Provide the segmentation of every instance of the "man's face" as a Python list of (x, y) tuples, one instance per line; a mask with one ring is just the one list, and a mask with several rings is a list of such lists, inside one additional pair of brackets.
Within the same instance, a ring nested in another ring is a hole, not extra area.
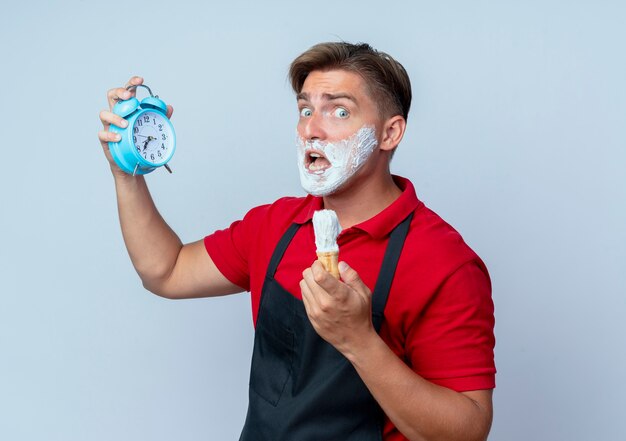
[(376, 133), (382, 122), (376, 105), (369, 95), (364, 81), (359, 75), (341, 70), (314, 71), (309, 74), (298, 97), (299, 120), (297, 128), (298, 162), (302, 186), (308, 193), (319, 196), (324, 196), (334, 193), (362, 167), (378, 145)]

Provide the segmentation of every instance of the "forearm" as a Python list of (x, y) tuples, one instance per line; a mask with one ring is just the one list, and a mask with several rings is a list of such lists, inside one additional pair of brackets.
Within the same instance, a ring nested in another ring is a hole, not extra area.
[(160, 215), (153, 201), (143, 177), (118, 176), (114, 173), (120, 223), (124, 240), (131, 260), (145, 287), (158, 294), (159, 286), (170, 274), (178, 258), (182, 245), (181, 241)]
[(402, 434), (413, 441), (432, 441), (436, 440), (457, 441), (481, 441), (486, 439), (491, 423), (491, 407), (474, 400), (468, 396), (434, 384), (424, 379), (411, 370), (404, 362), (397, 357), (378, 335), (374, 334), (368, 338), (368, 343), (361, 348), (346, 354), (369, 389), (386, 414)]

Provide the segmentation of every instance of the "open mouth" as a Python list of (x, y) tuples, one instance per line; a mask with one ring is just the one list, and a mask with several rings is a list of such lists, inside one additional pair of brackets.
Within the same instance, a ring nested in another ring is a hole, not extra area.
[(320, 173), (331, 166), (330, 162), (324, 155), (321, 151), (317, 150), (308, 150), (305, 154), (305, 169), (312, 173)]

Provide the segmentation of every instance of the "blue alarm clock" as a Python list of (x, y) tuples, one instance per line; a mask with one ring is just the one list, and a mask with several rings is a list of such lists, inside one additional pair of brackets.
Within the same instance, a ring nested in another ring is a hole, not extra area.
[(151, 172), (157, 168), (163, 166), (171, 173), (171, 169), (167, 164), (174, 154), (176, 143), (174, 128), (167, 116), (167, 105), (157, 96), (153, 95), (149, 87), (142, 85), (131, 85), (127, 90), (143, 87), (147, 89), (150, 95), (141, 101), (134, 97), (127, 100), (118, 101), (114, 106), (112, 112), (128, 120), (128, 127), (122, 128), (111, 124), (108, 131), (120, 134), (122, 140), (108, 143), (111, 154), (117, 165), (126, 173), (134, 175), (144, 175)]

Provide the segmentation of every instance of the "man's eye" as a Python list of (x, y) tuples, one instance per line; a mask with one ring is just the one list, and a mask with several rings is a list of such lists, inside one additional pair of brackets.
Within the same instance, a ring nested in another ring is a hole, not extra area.
[(345, 109), (340, 107), (336, 109), (335, 109), (334, 113), (335, 117), (341, 118), (343, 119), (348, 117), (349, 115), (348, 111)]
[(303, 117), (309, 117), (313, 114), (312, 113), (311, 109), (305, 107), (300, 110), (300, 116)]

